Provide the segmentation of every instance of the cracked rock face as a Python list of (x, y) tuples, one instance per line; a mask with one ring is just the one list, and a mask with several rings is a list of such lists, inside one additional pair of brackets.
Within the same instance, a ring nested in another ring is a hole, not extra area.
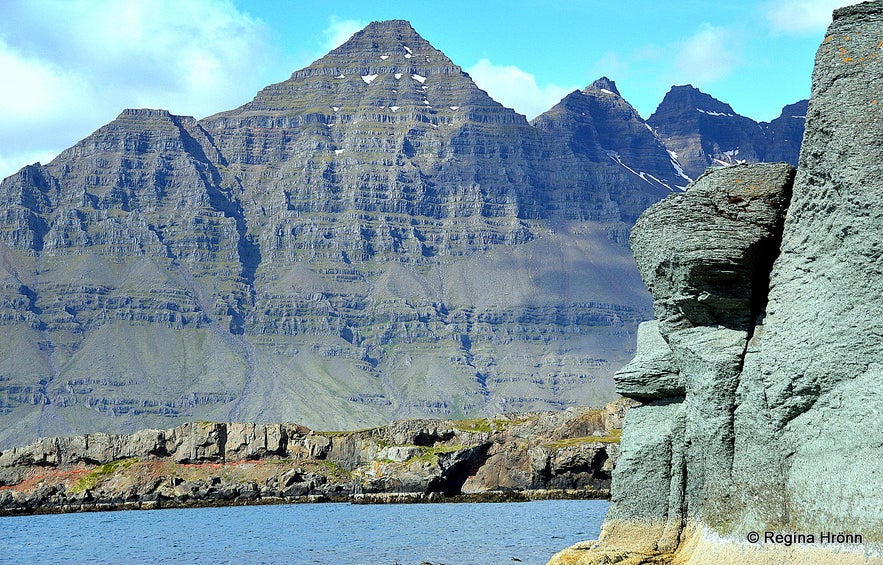
[(630, 362), (616, 373), (615, 378), (618, 392), (626, 397), (643, 400), (649, 400), (681, 396), (685, 395), (685, 385), (669, 344), (660, 333), (658, 320), (650, 320), (639, 325), (637, 340), (638, 355)]
[(633, 230), (631, 244), (642, 276), (653, 294), (656, 316), (665, 331), (698, 326), (721, 326), (746, 330), (753, 324), (753, 319), (764, 306), (769, 272), (778, 251), (781, 229), (791, 192), (794, 168), (784, 163), (739, 165), (716, 170), (701, 177), (685, 193), (674, 194), (644, 212)]
[(670, 549), (677, 547), (684, 520), (719, 519), (718, 509), (730, 499), (736, 430), (733, 417), (744, 358), (754, 324), (766, 304), (767, 277), (778, 252), (783, 222), (791, 194), (794, 169), (789, 164), (737, 165), (705, 174), (683, 194), (671, 196), (645, 211), (633, 230), (632, 245), (639, 268), (653, 295), (658, 320), (640, 325), (637, 357), (616, 375), (619, 393), (648, 403), (635, 408), (627, 420), (635, 427), (626, 429), (623, 457), (615, 473), (622, 479), (614, 485), (611, 519), (627, 520), (636, 515), (655, 521), (654, 545)]
[[(633, 410), (634, 429), (628, 429), (624, 457), (617, 474), (623, 479), (614, 485), (611, 516), (626, 520), (636, 514), (656, 521), (656, 529), (651, 536), (660, 548), (676, 548), (684, 520), (721, 521), (731, 495), (736, 431), (734, 420), (740, 376), (748, 343), (757, 319), (765, 307), (769, 273), (778, 252), (783, 222), (791, 194), (794, 168), (782, 163), (732, 166), (705, 174), (684, 193), (672, 196), (645, 211), (633, 230), (632, 246), (640, 270), (653, 295), (657, 321), (643, 323), (639, 331), (638, 356), (615, 376), (620, 394), (650, 402)], [(663, 498), (635, 493), (636, 484), (646, 482), (667, 495)]]
[[(878, 465), (883, 458), (883, 340), (878, 327), (883, 313), (883, 288), (880, 283), (883, 248), (883, 110), (879, 101), (883, 86), (883, 3), (870, 2), (838, 10), (817, 55), (800, 163), (788, 206), (788, 190), (793, 173), (786, 165), (731, 167), (704, 176), (682, 196), (669, 198), (648, 210), (638, 222), (632, 238), (636, 260), (654, 296), (658, 325), (644, 324), (637, 357), (617, 377), (620, 392), (646, 402), (630, 410), (624, 426), (621, 459), (614, 476), (611, 508), (598, 549), (578, 555), (584, 564), (616, 552), (635, 554), (634, 562), (662, 557), (688, 563), (883, 562), (883, 482)], [(751, 546), (743, 541), (748, 532), (826, 532), (860, 532), (864, 543), (846, 555), (831, 547)]]
[[(753, 410), (766, 414), (768, 435), (761, 429), (736, 444), (746, 463), (759, 457), (761, 447), (766, 443), (765, 474), (778, 479), (774, 485), (781, 490), (785, 516), (805, 528), (822, 528), (834, 524), (844, 531), (866, 532), (866, 537), (883, 544), (883, 479), (875, 462), (883, 461), (883, 392), (883, 337), (878, 326), (883, 312), (883, 287), (880, 283), (883, 248), (883, 113), (879, 100), (883, 87), (883, 4), (870, 2), (838, 10), (816, 57), (805, 144), (784, 231), (781, 256), (772, 273), (767, 315), (745, 359), (742, 411), (736, 421), (748, 423)], [(768, 490), (766, 484), (754, 482), (746, 498)], [(757, 472), (744, 465), (739, 476), (751, 477)], [(776, 478), (776, 461), (786, 472)], [(774, 509), (764, 509), (767, 514), (777, 515)]]

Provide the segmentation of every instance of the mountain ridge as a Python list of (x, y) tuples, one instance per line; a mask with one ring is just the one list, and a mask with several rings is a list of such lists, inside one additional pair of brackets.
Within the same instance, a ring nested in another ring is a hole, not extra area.
[[(796, 167), (805, 117), (805, 100), (784, 107), (781, 116), (768, 123), (758, 122), (736, 113), (729, 104), (722, 102), (690, 85), (673, 86), (655, 111), (646, 121), (691, 179), (697, 179), (708, 167), (743, 163), (785, 161)], [(804, 108), (801, 119), (785, 109), (798, 110)], [(800, 120), (798, 124), (787, 123), (792, 120)]]
[[(298, 421), (315, 428), (353, 428), (417, 416), (473, 416), (601, 403), (613, 397), (612, 373), (631, 356), (637, 323), (650, 316), (650, 299), (625, 245), (633, 218), (683, 181), (674, 162), (609, 79), (588, 88), (535, 126), (476, 87), (467, 74), (402, 21), (372, 23), (347, 43), (237, 108), (198, 120), (163, 110), (129, 109), (45, 165), (31, 165), (0, 182), (0, 320), (11, 337), (0, 350), (0, 447), (42, 436), (169, 426), (192, 420)], [(650, 153), (629, 151), (629, 141), (608, 139), (613, 127)], [(592, 117), (575, 121), (582, 103)]]

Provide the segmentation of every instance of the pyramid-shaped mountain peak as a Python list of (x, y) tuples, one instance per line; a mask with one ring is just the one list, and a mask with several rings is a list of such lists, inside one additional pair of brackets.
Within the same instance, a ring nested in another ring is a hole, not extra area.
[[(680, 176), (673, 164), (670, 156), (638, 113), (620, 94), (614, 82), (605, 76), (598, 79), (581, 91), (573, 91), (555, 106), (532, 121), (536, 128), (554, 133), (557, 137), (567, 140), (571, 148), (589, 161), (617, 166), (637, 181), (640, 189), (659, 198), (683, 187), (686, 179)], [(630, 213), (635, 217), (642, 211), (640, 205), (631, 209)], [(621, 211), (629, 210), (629, 204), (620, 200)]]
[(357, 32), (344, 43), (308, 67), (293, 74), (292, 78), (320, 71), (330, 66), (343, 71), (348, 68), (367, 74), (381, 74), (385, 71), (422, 71), (424, 76), (434, 70), (449, 73), (462, 71), (451, 60), (427, 41), (405, 20), (389, 20), (374, 22)]
[(618, 90), (614, 81), (606, 77), (601, 77), (592, 83), (589, 88), (591, 88), (609, 92), (616, 95), (620, 95), (620, 92)]
[(342, 45), (364, 37), (372, 39), (383, 39), (395, 41), (406, 41), (410, 40), (422, 42), (426, 42), (407, 20), (386, 20), (382, 21), (373, 21), (364, 28), (354, 34), (350, 40)]
[[(416, 32), (406, 20), (388, 20), (369, 24), (341, 45), (305, 68), (295, 71), (288, 80), (268, 86), (258, 93), (253, 101), (239, 108), (207, 118), (207, 123), (211, 124), (220, 119), (287, 116), (289, 120), (314, 121), (343, 125), (365, 119), (373, 120), (414, 121), (424, 124), (456, 123), (471, 119), (528, 125), (525, 118), (495, 101), (476, 85), (463, 70)], [(485, 116), (476, 119), (475, 111)]]

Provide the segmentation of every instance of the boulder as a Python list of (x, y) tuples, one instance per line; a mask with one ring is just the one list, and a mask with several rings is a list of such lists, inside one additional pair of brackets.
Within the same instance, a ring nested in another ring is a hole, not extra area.
[(650, 208), (636, 222), (631, 238), (631, 244), (641, 275), (654, 297), (654, 309), (664, 336), (670, 330), (700, 325), (720, 325), (740, 329), (748, 329), (765, 304), (769, 273), (774, 260), (778, 254), (782, 225), (790, 197), (795, 170), (787, 163), (739, 165), (714, 170), (702, 176), (683, 193), (673, 194)]
[(671, 348), (659, 332), (658, 321), (652, 320), (639, 325), (637, 340), (637, 353), (634, 359), (616, 373), (615, 378), (618, 392), (628, 398), (644, 400), (685, 395), (685, 384), (674, 360)]

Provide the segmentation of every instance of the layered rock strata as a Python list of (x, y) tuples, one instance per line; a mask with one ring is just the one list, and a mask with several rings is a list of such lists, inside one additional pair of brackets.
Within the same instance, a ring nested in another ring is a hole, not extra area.
[(319, 433), (295, 424), (212, 423), (198, 422), (166, 430), (142, 430), (132, 435), (98, 434), (60, 438), (42, 438), (32, 445), (0, 451), (0, 514), (15, 514), (110, 509), (342, 500), (357, 502), (484, 500), (608, 496), (611, 471), (618, 455), (618, 444), (625, 404), (621, 401), (600, 409), (570, 409), (562, 412), (467, 420), (411, 420), (360, 432)]
[(696, 179), (707, 169), (734, 164), (783, 161), (797, 166), (806, 117), (807, 99), (785, 106), (780, 116), (768, 122), (758, 122), (736, 113), (730, 105), (720, 101), (690, 85), (673, 86), (654, 113), (646, 122), (689, 178)]
[[(611, 375), (633, 355), (636, 325), (651, 316), (651, 301), (627, 249), (629, 229), (644, 209), (691, 180), (659, 138), (605, 77), (570, 95), (533, 122), (494, 101), (456, 64), (401, 20), (372, 23), (338, 48), (282, 82), (265, 87), (246, 105), (199, 120), (162, 110), (129, 109), (48, 163), (30, 165), (0, 183), (0, 414), (0, 448), (30, 442), (36, 437), (171, 427), (191, 420), (297, 422), (321, 429), (353, 429), (410, 417), (465, 417), (603, 403), (615, 397)], [(784, 148), (802, 125), (791, 119), (778, 138)]]
[[(628, 230), (640, 211), (671, 191), (628, 170), (633, 154), (614, 161), (601, 151), (579, 153), (479, 90), (466, 73), (403, 21), (373, 22), (340, 47), (280, 83), (266, 87), (244, 106), (199, 120), (160, 110), (128, 110), (47, 164), (29, 166), (0, 183), (0, 325), (6, 338), (0, 345), (0, 448), (25, 443), (37, 437), (171, 427), (189, 421), (297, 421), (318, 429), (355, 429), (409, 417), (465, 417), (603, 403), (614, 398), (612, 375), (631, 356), (637, 323), (650, 316), (650, 299), (635, 270), (626, 245)], [(647, 171), (659, 179), (672, 177), (674, 169), (661, 146), (648, 143), (664, 170)], [(595, 114), (609, 124), (617, 113)]]
[(614, 478), (611, 509), (598, 542), (565, 550), (553, 563), (883, 563), (883, 485), (877, 461), (883, 460), (882, 394), (883, 340), (876, 329), (883, 310), (883, 296), (879, 284), (883, 215), (879, 94), (883, 88), (883, 4), (870, 2), (838, 10), (817, 55), (800, 163), (786, 215), (790, 173), (784, 165), (732, 167), (704, 176), (682, 196), (672, 197), (649, 209), (636, 225), (632, 240), (638, 265), (653, 294), (658, 321), (642, 326), (639, 355), (618, 377), (620, 391), (643, 402), (626, 417), (621, 456)]
[[(553, 133), (576, 154), (591, 162), (603, 162), (608, 160), (622, 167), (639, 181), (662, 190), (664, 195), (671, 191), (683, 189), (692, 179), (680, 172), (680, 165), (668, 152), (664, 145), (634, 108), (621, 96), (614, 81), (603, 76), (581, 91), (573, 91), (552, 108), (530, 122), (537, 128)], [(611, 187), (621, 210), (636, 219), (647, 206), (639, 200), (641, 192), (626, 193), (619, 192), (616, 187)]]

